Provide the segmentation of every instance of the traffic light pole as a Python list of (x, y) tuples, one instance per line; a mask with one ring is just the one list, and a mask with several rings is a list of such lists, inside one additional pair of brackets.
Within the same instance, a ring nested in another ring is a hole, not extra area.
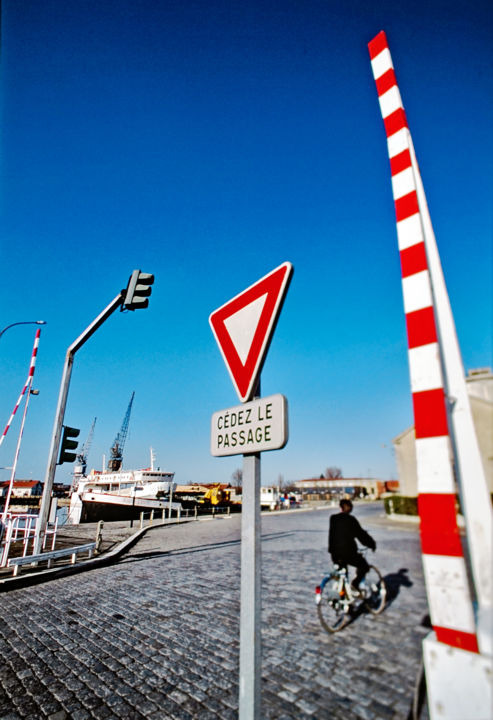
[(48, 520), (57, 461), (68, 393), (75, 354), (95, 332), (109, 317), (113, 312), (121, 306), (123, 300), (122, 293), (119, 293), (103, 311), (67, 349), (54, 424), (40, 510), (34, 541), (33, 554), (40, 554)]

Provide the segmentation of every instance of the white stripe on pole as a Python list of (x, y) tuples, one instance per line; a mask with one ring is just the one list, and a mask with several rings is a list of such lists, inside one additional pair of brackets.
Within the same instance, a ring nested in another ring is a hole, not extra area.
[[(17, 464), (24, 427), (30, 396), (34, 374), (36, 358), (40, 335), (40, 329), (37, 329), (33, 350), (31, 357), (30, 367), (27, 381), (13, 414), (15, 413), (26, 390), (27, 392), (24, 411), (21, 423), (10, 480), (4, 507), (2, 518), (2, 522), (5, 522), (8, 510), (14, 482)], [(4, 438), (9, 427), (7, 427), (2, 438)]]
[(491, 501), (474, 424), (466, 386), (464, 369), (457, 336), (434, 233), (413, 145), (410, 137), (411, 160), (416, 179), (417, 193), (424, 230), (426, 250), (435, 304), (435, 313), (442, 354), (442, 360), (446, 392), (450, 402), (449, 410), (450, 434), (456, 462), (456, 469), (466, 526), (469, 554), (478, 604), (477, 632), (480, 651), (493, 656), (493, 574), (491, 570), (493, 563), (493, 516)]
[(0, 445), (1, 445), (10, 427), (15, 415), (34, 373), (35, 366), (38, 346), (39, 344), (40, 330), (39, 328), (36, 332), (34, 344), (32, 352), (29, 370), (27, 379), (6, 426), (0, 439)]

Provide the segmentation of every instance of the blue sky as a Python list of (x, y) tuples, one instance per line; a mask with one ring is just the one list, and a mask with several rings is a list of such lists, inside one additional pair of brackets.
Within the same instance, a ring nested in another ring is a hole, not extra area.
[[(65, 421), (87, 435), (94, 416), (98, 418), (88, 464), (99, 469), (120, 427), (132, 390), (136, 393), (124, 457), (126, 468), (148, 466), (150, 445), (155, 449), (158, 466), (175, 471), (177, 482), (227, 482), (243, 458), (211, 458), (209, 422), (213, 412), (239, 403), (208, 324), (209, 313), (284, 261), (293, 263), (294, 275), (262, 375), (262, 394), (284, 393), (289, 403), (290, 439), (285, 449), (262, 455), (262, 484), (315, 476), (334, 464), (347, 476), (372, 475), (388, 479), (396, 475), (391, 439), (412, 423), (405, 329), (391, 185), (384, 131), (366, 45), (382, 28), (386, 31), (425, 186), (466, 369), (491, 365), (492, 295), (492, 11), (490, 2), (304, 2), (215, 0), (177, 3), (166, 0), (4, 0), (2, 12), (1, 327), (17, 321), (44, 319), (34, 385), (41, 391), (30, 403), (17, 476), (43, 479), (66, 348), (118, 293), (135, 267), (156, 274), (149, 309), (132, 313), (115, 313), (76, 356)], [(27, 375), (35, 325), (11, 328), (0, 340), (0, 423), (6, 423)], [(20, 411), (0, 451), (1, 466), (12, 463), (20, 420)], [(58, 469), (56, 481), (70, 481), (70, 465)]]

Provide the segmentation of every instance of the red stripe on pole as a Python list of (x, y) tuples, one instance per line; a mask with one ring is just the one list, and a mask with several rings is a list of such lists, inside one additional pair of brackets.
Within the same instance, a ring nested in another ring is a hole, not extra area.
[[(457, 557), (456, 562), (463, 567), (463, 558), (455, 511), (455, 496), (451, 493), (443, 496), (433, 495), (420, 495), (419, 504), (423, 552), (438, 557)], [(448, 426), (446, 400), (443, 387), (412, 394), (416, 439), (448, 436)], [(434, 308), (430, 306), (406, 315), (409, 349), (437, 341), (437, 335)], [(476, 634), (434, 625), (438, 641), (450, 646), (478, 652)], [(374, 76), (381, 73), (375, 80), (379, 97), (390, 88), (392, 62), (389, 51), (377, 61), (372, 63)], [(403, 106), (383, 118), (388, 142), (389, 155), (393, 148), (390, 138), (399, 131), (409, 127)], [(415, 191), (395, 201), (397, 222), (421, 213)], [(411, 166), (409, 149), (390, 158), (392, 177)], [(423, 260), (421, 250), (402, 254), (403, 276), (414, 267), (419, 267)], [(382, 30), (368, 45), (372, 61), (388, 47), (385, 34)], [(421, 478), (433, 470), (425, 460), (418, 471)], [(411, 148), (409, 133), (403, 132), (403, 147)], [(470, 594), (465, 587), (460, 600), (470, 604)], [(380, 102), (380, 111), (386, 112), (386, 103)], [(446, 597), (442, 601), (449, 605), (452, 601)], [(446, 609), (453, 611), (453, 606)]]
[(385, 72), (385, 73), (375, 80), (378, 94), (380, 96), (386, 92), (393, 87), (397, 85), (397, 83), (394, 70), (391, 68)]
[(405, 127), (408, 127), (407, 123), (407, 119), (403, 108), (399, 108), (385, 118), (383, 118), (387, 137), (390, 137), (398, 131)]
[(448, 435), (448, 425), (445, 404), (445, 397), (443, 388), (436, 389), (413, 393), (412, 397), (414, 414), (416, 439), (423, 438)]
[(461, 557), (463, 553), (456, 515), (456, 500), (454, 494), (425, 493), (418, 496), (418, 507), (420, 519), (421, 542), (423, 554)]
[(406, 314), (406, 320), (408, 340), (408, 345), (409, 349), (432, 343), (437, 341), (437, 334), (433, 307), (431, 306)]
[(29, 384), (30, 380), (34, 374), (35, 365), (41, 330), (39, 328), (36, 332), (35, 337), (28, 376), (25, 384), (14, 408), (0, 439), (0, 445), (1, 445), (10, 427), (19, 406)]
[(458, 630), (434, 626), (434, 630), (438, 641), (450, 646), (456, 647), (467, 651), (479, 653), (479, 649), (477, 639), (475, 634), (463, 632)]
[(381, 52), (388, 47), (387, 39), (384, 31), (380, 31), (378, 35), (369, 42), (368, 45), (370, 56), (372, 60)]
[(398, 222), (419, 213), (419, 205), (416, 191), (412, 191), (412, 192), (396, 200), (395, 201), (395, 209), (397, 222)]
[(393, 176), (410, 167), (411, 167), (411, 157), (408, 148), (400, 153), (390, 158), (391, 174)]
[(424, 270), (428, 269), (427, 257), (424, 242), (420, 242), (401, 251), (400, 255), (402, 275), (403, 278), (408, 277)]

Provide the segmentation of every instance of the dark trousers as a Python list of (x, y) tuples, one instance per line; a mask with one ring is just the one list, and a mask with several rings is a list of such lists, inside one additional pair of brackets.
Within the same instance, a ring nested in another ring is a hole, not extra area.
[(365, 558), (360, 554), (356, 552), (355, 554), (348, 555), (343, 558), (332, 556), (334, 563), (343, 566), (350, 565), (356, 567), (356, 575), (352, 583), (356, 587), (357, 587), (368, 571), (370, 567)]

